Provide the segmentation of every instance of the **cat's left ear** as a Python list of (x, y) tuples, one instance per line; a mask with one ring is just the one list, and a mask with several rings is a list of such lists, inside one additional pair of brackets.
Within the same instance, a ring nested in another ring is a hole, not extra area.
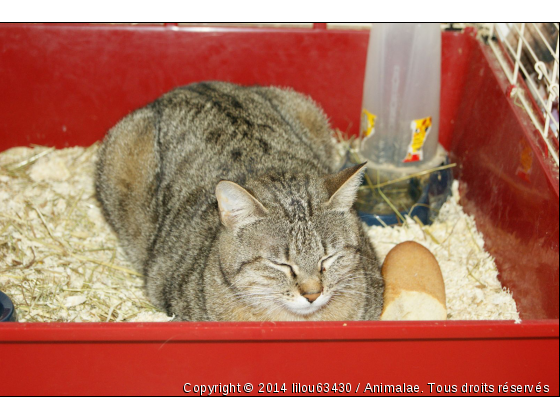
[(216, 187), (216, 195), (218, 202), (221, 222), (226, 227), (235, 231), (242, 226), (251, 223), (267, 214), (266, 208), (252, 195), (242, 187), (235, 183), (230, 181), (220, 181)]
[(355, 200), (358, 189), (361, 183), (363, 174), (365, 169), (366, 161), (364, 163), (344, 169), (337, 174), (329, 176), (325, 180), (325, 185), (329, 194), (329, 200), (326, 206), (335, 211), (349, 211)]

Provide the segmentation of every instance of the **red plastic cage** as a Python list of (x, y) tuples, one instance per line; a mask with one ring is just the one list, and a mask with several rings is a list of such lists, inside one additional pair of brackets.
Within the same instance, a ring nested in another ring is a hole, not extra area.
[[(512, 291), (523, 320), (519, 325), (508, 321), (261, 323), (226, 323), (29, 324), (7, 323), (0, 325), (0, 394), (195, 394), (195, 385), (238, 384), (229, 395), (288, 395), (304, 389), (296, 385), (329, 384), (330, 395), (372, 395), (365, 385), (417, 385), (420, 395), (447, 395), (445, 385), (457, 385), (455, 395), (473, 394), (489, 395), (490, 384), (494, 394), (516, 395), (543, 395), (547, 384), (549, 396), (559, 394), (558, 247), (559, 194), (558, 169), (551, 164), (539, 133), (508, 96), (508, 83), (488, 47), (470, 31), (442, 33), (442, 77), (440, 141), (457, 165), (455, 175), (465, 187), (461, 201), (467, 211), (474, 216), (501, 273), (501, 283)], [(308, 94), (322, 105), (335, 128), (358, 133), (368, 34), (365, 30), (331, 30), (316, 24), (313, 29), (194, 27), (170, 25), (0, 24), (0, 149), (35, 144), (54, 146), (87, 146), (100, 139), (124, 115), (177, 86), (204, 80), (223, 80), (244, 84), (283, 85)], [(520, 177), (517, 170), (528, 147), (533, 162), (529, 176)]]

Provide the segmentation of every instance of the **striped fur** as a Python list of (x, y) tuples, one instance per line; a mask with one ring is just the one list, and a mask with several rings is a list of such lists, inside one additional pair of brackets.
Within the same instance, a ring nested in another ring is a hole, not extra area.
[(313, 101), (291, 90), (260, 87), (244, 87), (218, 82), (193, 84), (173, 90), (147, 106), (128, 115), (107, 134), (99, 153), (96, 188), (106, 218), (117, 234), (131, 261), (145, 276), (148, 295), (152, 302), (180, 320), (205, 321), (330, 320), (379, 319), (383, 301), (383, 283), (375, 253), (354, 210), (350, 209), (360, 177), (359, 167), (334, 176), (333, 147), (326, 117)]

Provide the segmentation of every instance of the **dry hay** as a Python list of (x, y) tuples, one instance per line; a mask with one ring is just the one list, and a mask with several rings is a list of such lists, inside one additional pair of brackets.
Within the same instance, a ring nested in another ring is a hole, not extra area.
[(41, 147), (29, 148), (14, 148), (0, 154), (0, 289), (13, 300), (20, 321), (29, 322), (60, 321), (123, 321), (166, 320), (171, 319), (150, 304), (144, 295), (142, 279), (127, 262), (118, 246), (116, 238), (103, 218), (94, 195), (93, 174), (98, 144), (85, 149), (78, 147), (59, 150)]
[[(134, 272), (118, 245), (116, 237), (103, 218), (94, 195), (93, 177), (98, 145), (87, 148), (76, 147), (59, 150), (42, 147), (10, 149), (0, 154), (0, 289), (13, 299), (20, 322), (73, 321), (168, 321), (172, 319), (151, 305), (144, 294), (142, 277)], [(510, 293), (502, 288), (497, 278), (497, 269), (491, 256), (485, 252), (483, 237), (477, 232), (473, 218), (465, 214), (458, 202), (457, 183), (454, 194), (444, 206), (433, 226), (424, 226), (408, 218), (402, 226), (386, 228), (372, 226), (368, 232), (382, 259), (394, 245), (406, 240), (415, 240), (432, 250), (441, 267), (446, 286), (449, 319), (519, 319), (515, 303)]]

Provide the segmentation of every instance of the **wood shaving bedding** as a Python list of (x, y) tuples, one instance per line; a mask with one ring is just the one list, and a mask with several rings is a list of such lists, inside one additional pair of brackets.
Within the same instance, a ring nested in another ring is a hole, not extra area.
[(14, 148), (0, 154), (0, 289), (11, 298), (15, 305), (19, 322), (71, 321), (167, 321), (172, 319), (152, 306), (144, 294), (143, 281), (126, 260), (114, 234), (104, 219), (94, 195), (93, 177), (98, 145), (87, 148), (76, 147), (59, 150), (43, 148)]
[[(151, 305), (144, 292), (143, 281), (127, 261), (114, 234), (102, 216), (94, 192), (94, 172), (98, 143), (88, 148), (76, 147), (58, 150), (44, 147), (10, 149), (0, 154), (0, 289), (13, 300), (20, 322), (44, 322), (169, 321), (173, 319)], [(404, 226), (389, 228), (369, 227), (369, 234), (382, 260), (396, 243), (413, 239), (431, 250), (440, 264), (446, 285), (448, 320), (505, 319), (520, 320), (512, 294), (503, 289), (497, 279), (497, 270), (492, 257), (484, 251), (484, 239), (476, 230), (474, 219), (464, 213), (458, 202), (458, 188), (455, 182), (452, 196), (443, 207), (435, 223), (430, 226), (421, 226), (409, 218)]]
[(516, 304), (510, 291), (502, 287), (498, 279), (498, 271), (493, 257), (484, 250), (484, 240), (482, 234), (477, 231), (474, 217), (465, 214), (459, 202), (459, 182), (455, 180), (452, 186), (452, 194), (442, 207), (435, 221), (430, 226), (422, 226), (410, 218), (406, 217), (406, 225), (393, 227), (369, 227), (368, 234), (376, 248), (379, 257), (382, 262), (391, 249), (399, 243), (409, 240), (415, 241), (423, 245), (433, 253), (440, 266), (445, 284), (447, 313), (447, 318), (451, 320), (520, 320)]

